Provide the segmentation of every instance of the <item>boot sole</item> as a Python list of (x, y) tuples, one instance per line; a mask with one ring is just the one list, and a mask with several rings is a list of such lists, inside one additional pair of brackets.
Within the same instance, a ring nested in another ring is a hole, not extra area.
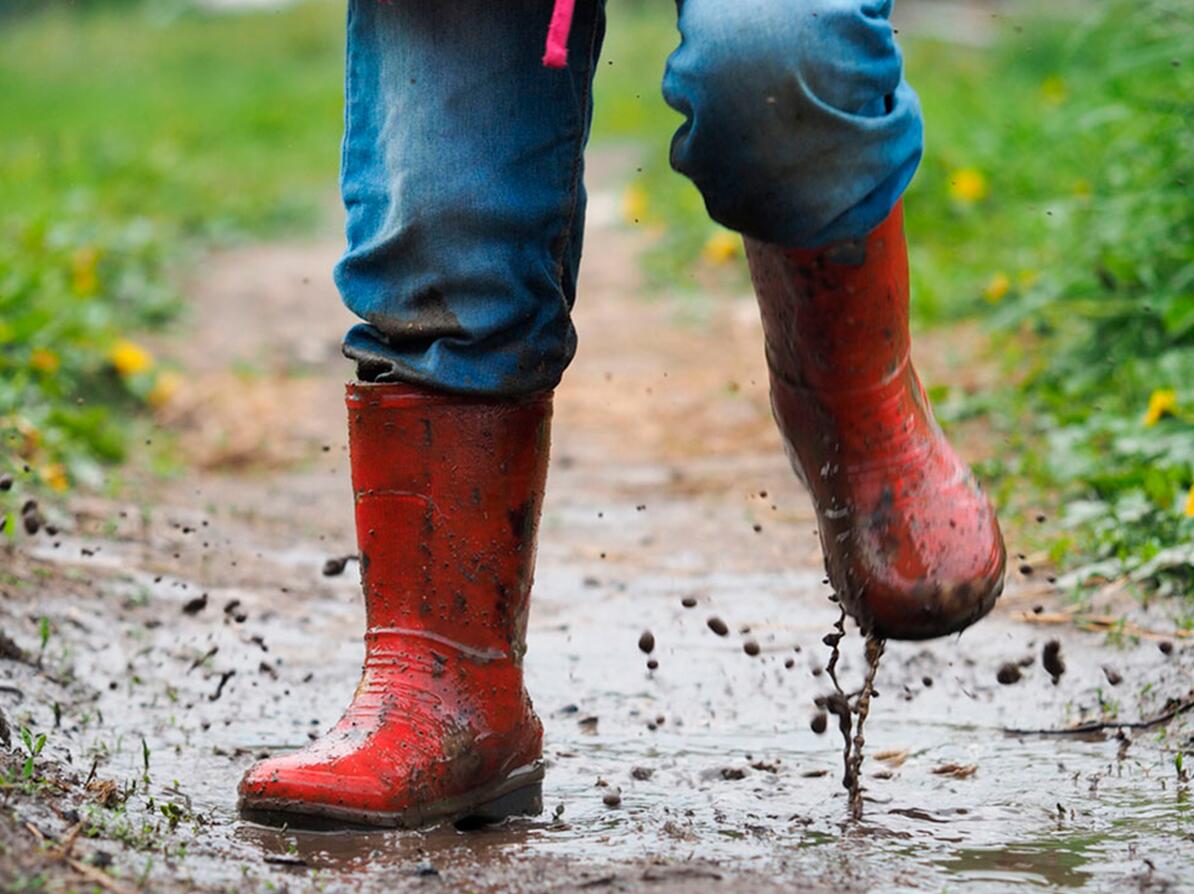
[(542, 788), (544, 769), (541, 759), (511, 772), (498, 782), (430, 804), (393, 812), (360, 810), (344, 806), (282, 798), (255, 798), (242, 796), (238, 802), (238, 811), (243, 819), (264, 825), (319, 830), (341, 830), (347, 828), (415, 828), (436, 822), (450, 822), (467, 826), (480, 826), (498, 822), (512, 816), (535, 816), (543, 811)]

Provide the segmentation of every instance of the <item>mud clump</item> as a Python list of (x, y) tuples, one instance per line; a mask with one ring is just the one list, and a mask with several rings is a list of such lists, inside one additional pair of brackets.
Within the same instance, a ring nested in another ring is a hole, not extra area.
[(996, 677), (998, 682), (1002, 685), (1013, 685), (1019, 682), (1022, 678), (1022, 671), (1016, 662), (1005, 662), (998, 670)]
[(37, 534), (45, 523), (45, 521), (39, 509), (37, 501), (32, 499), (26, 501), (22, 507), (21, 512), (22, 523), (25, 531), (28, 535), (32, 536)]
[(753, 639), (748, 639), (743, 644), (743, 650), (745, 654), (751, 657), (755, 657), (759, 655), (761, 650), (758, 642)]
[(729, 629), (725, 622), (719, 616), (710, 616), (707, 620), (707, 625), (710, 630), (717, 635), (723, 637), (728, 635)]
[(692, 596), (686, 596), (681, 599), (681, 604), (684, 608), (689, 609), (696, 607), (697, 603), (696, 597)]
[(828, 713), (825, 711), (819, 711), (810, 719), (810, 728), (815, 734), (820, 735), (824, 734), (827, 730), (828, 724)]
[(348, 563), (357, 559), (355, 554), (327, 558), (322, 567), (322, 575), (326, 577), (333, 577), (338, 576), (344, 572)]
[(182, 613), (189, 616), (193, 616), (204, 610), (207, 606), (208, 602), (208, 593), (203, 593), (202, 595), (193, 598), (187, 601), (182, 607)]
[(643, 653), (649, 655), (654, 651), (656, 643), (654, 635), (651, 631), (647, 630), (642, 632), (638, 640), (638, 648)]
[(1061, 643), (1055, 639), (1047, 642), (1042, 651), (1042, 665), (1046, 671), (1051, 676), (1053, 684), (1057, 685), (1066, 671), (1066, 665), (1061, 653)]
[(24, 651), (4, 632), (0, 630), (0, 659), (23, 662), (28, 660)]

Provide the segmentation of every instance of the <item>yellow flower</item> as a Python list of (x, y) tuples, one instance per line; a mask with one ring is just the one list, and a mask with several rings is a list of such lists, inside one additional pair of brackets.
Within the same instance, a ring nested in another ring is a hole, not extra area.
[(1156, 389), (1150, 396), (1148, 406), (1144, 420), (1145, 426), (1155, 426), (1161, 418), (1173, 415), (1177, 407), (1176, 392), (1170, 389)]
[(148, 404), (155, 409), (159, 409), (170, 403), (179, 391), (183, 383), (183, 377), (176, 372), (167, 370), (157, 376), (153, 385), (146, 397)]
[(114, 344), (109, 353), (109, 359), (119, 374), (128, 377), (148, 370), (153, 366), (154, 360), (152, 354), (146, 349), (140, 345), (127, 339), (120, 339)]
[(30, 366), (39, 371), (44, 373), (51, 374), (57, 372), (61, 364), (60, 359), (56, 353), (50, 350), (42, 348), (37, 348), (32, 351), (30, 355)]
[(741, 254), (742, 246), (740, 236), (728, 230), (717, 230), (706, 242), (702, 250), (702, 255), (705, 260), (714, 264), (727, 264)]
[(39, 469), (39, 475), (46, 484), (54, 490), (58, 492), (62, 492), (68, 489), (69, 481), (65, 468), (61, 463), (54, 463), (45, 466)]
[(972, 168), (962, 168), (951, 173), (949, 184), (949, 192), (952, 197), (962, 202), (971, 203), (980, 201), (986, 197), (988, 192), (988, 186), (986, 178), (980, 171)]
[(646, 191), (641, 184), (636, 182), (630, 184), (624, 192), (622, 202), (622, 212), (625, 220), (630, 223), (639, 223), (645, 218), (648, 205), (648, 199)]
[(1194, 486), (1192, 486), (1189, 492), (1184, 512), (1187, 517), (1194, 517)]
[(1040, 275), (1038, 271), (1031, 269), (1021, 270), (1017, 277), (1018, 285), (1023, 289), (1030, 289), (1038, 280)]
[(99, 252), (95, 247), (85, 246), (75, 251), (72, 257), (72, 287), (75, 293), (80, 296), (86, 296), (94, 294), (98, 289), (98, 276), (97, 269), (99, 257)]
[(990, 279), (984, 289), (984, 295), (987, 301), (993, 303), (997, 303), (1003, 299), (1008, 293), (1011, 286), (1011, 282), (1008, 276), (1002, 272), (998, 272)]
[(1042, 99), (1047, 105), (1054, 106), (1060, 105), (1067, 98), (1067, 92), (1065, 84), (1063, 80), (1060, 76), (1055, 75), (1045, 78), (1041, 85), (1040, 90)]

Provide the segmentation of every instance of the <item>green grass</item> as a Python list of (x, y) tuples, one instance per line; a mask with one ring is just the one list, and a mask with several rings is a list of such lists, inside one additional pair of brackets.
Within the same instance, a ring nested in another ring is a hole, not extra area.
[[(166, 394), (170, 378), (130, 340), (171, 320), (178, 310), (171, 272), (192, 246), (311, 228), (334, 185), (341, 122), (342, 8), (323, 1), (272, 13), (207, 15), (181, 7), (119, 5), (82, 14), (53, 7), (44, 14), (6, 19), (0, 33), (0, 372), (0, 474), (14, 473), (31, 487), (99, 483), (102, 463), (121, 460), (129, 438), (128, 414)], [(14, 505), (16, 491), (0, 496)]]

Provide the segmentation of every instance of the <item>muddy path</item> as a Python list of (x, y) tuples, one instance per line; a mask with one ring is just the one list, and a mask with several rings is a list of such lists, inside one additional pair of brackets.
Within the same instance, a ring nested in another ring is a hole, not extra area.
[[(582, 349), (558, 397), (554, 456), (543, 522), (527, 667), (530, 690), (547, 726), (545, 814), (488, 830), (333, 834), (268, 830), (237, 820), (234, 785), (256, 756), (298, 746), (334, 722), (356, 683), (362, 648), (355, 568), (324, 577), (324, 560), (353, 550), (337, 341), (347, 319), (328, 281), (339, 240), (240, 249), (210, 257), (192, 282), (190, 332), (166, 347), (194, 373), (169, 416), (181, 460), (197, 470), (167, 482), (134, 474), (119, 498), (79, 498), (48, 533), (2, 553), (0, 623), (27, 660), (0, 659), (0, 708), (15, 730), (48, 734), (30, 782), (5, 788), (0, 864), (11, 890), (42, 875), (53, 888), (333, 891), (454, 890), (486, 891), (931, 890), (1190, 890), (1194, 832), (1180, 750), (1193, 747), (1189, 715), (1153, 728), (1061, 736), (1005, 733), (1154, 716), (1190, 692), (1193, 660), (1164, 604), (1144, 610), (1112, 593), (1096, 608), (1138, 624), (1112, 637), (1063, 623), (1065, 604), (1030, 555), (994, 616), (960, 638), (928, 644), (889, 643), (867, 726), (863, 821), (848, 823), (839, 739), (818, 729), (814, 699), (829, 692), (822, 639), (838, 616), (823, 580), (811, 508), (786, 466), (769, 420), (755, 311), (748, 294), (679, 291), (644, 299), (632, 259), (642, 238), (618, 222), (617, 154), (595, 158), (590, 230), (578, 317)], [(929, 380), (952, 374), (952, 339), (922, 340)], [(857, 685), (863, 670), (861, 638), (846, 640), (839, 674)], [(653, 671), (638, 644), (643, 631), (654, 634)]]

